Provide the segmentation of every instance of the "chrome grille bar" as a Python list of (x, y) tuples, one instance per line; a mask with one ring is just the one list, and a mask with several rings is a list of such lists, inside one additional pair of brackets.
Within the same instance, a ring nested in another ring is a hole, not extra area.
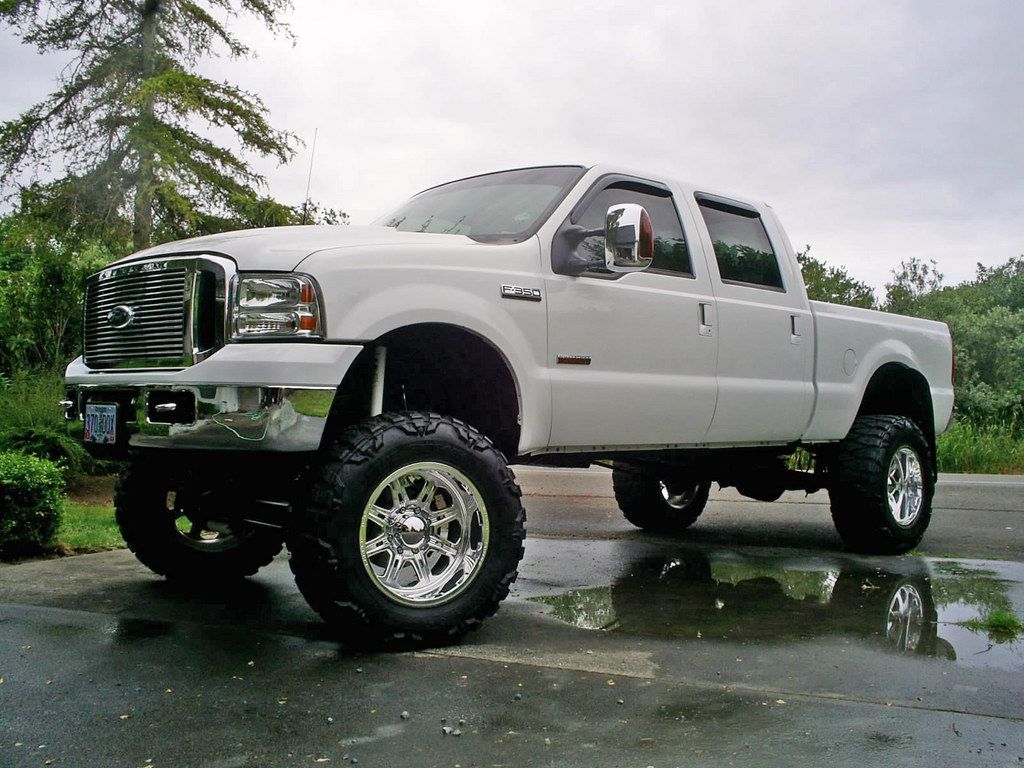
[[(158, 361), (180, 359), (185, 355), (185, 325), (184, 312), (187, 271), (183, 266), (164, 271), (112, 273), (106, 279), (96, 275), (87, 285), (85, 323), (85, 363), (91, 367), (105, 367), (138, 359)], [(124, 307), (130, 314), (127, 327), (115, 328), (116, 312), (125, 313)]]
[(185, 367), (201, 360), (223, 345), (228, 286), (235, 272), (233, 263), (218, 256), (170, 256), (147, 261), (115, 265), (90, 277), (86, 286), (84, 322), (84, 360), (87, 366), (96, 369), (161, 367)]

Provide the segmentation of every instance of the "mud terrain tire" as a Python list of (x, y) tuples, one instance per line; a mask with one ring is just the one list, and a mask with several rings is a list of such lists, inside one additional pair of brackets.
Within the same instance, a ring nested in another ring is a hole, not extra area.
[[(335, 440), (314, 478), (299, 526), (288, 542), (296, 584), (309, 603), (343, 638), (357, 645), (392, 644), (422, 646), (450, 643), (494, 614), (515, 580), (525, 537), (525, 515), (519, 487), (503, 456), (486, 436), (458, 419), (425, 412), (386, 413), (349, 428)], [(476, 498), (478, 548), (471, 575), (457, 574), (454, 580), (439, 585), (451, 564), (463, 557), (455, 552), (463, 536), (471, 536), (469, 523), (457, 535), (441, 540), (433, 515), (444, 516), (431, 506), (432, 492), (424, 489), (430, 476), (453, 491), (437, 504), (454, 510), (458, 502), (450, 500), (465, 491), (463, 507), (470, 508)], [(411, 575), (413, 586), (400, 585), (399, 571), (411, 578), (407, 567), (421, 552), (424, 558)], [(410, 498), (392, 489), (420, 475), (423, 481), (411, 480)], [(452, 549), (451, 562), (447, 563), (432, 542)], [(388, 582), (393, 557), (399, 564)], [(418, 584), (436, 589), (417, 594)], [(405, 546), (421, 548), (411, 556)], [(379, 553), (371, 554), (376, 540)]]

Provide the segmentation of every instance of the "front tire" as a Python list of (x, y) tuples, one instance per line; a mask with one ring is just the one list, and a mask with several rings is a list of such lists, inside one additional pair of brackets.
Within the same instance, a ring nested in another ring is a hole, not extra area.
[(858, 416), (848, 435), (839, 445), (834, 464), (834, 477), (829, 488), (832, 516), (836, 529), (849, 549), (863, 553), (894, 554), (909, 551), (920, 542), (930, 521), (934, 484), (933, 460), (927, 443), (918, 426), (905, 417), (889, 415)]
[(520, 501), (521, 492), (505, 460), (488, 438), (459, 420), (430, 413), (383, 414), (350, 428), (337, 439), (314, 481), (299, 529), (290, 539), (291, 565), (299, 589), (313, 608), (342, 636), (361, 645), (399, 640), (416, 646), (451, 642), (494, 613), (516, 579), (525, 535), (525, 512)]
[(662, 480), (640, 471), (616, 467), (612, 472), (613, 489), (617, 503), (625, 518), (636, 527), (656, 533), (679, 534), (694, 524), (706, 506), (712, 481), (698, 481), (678, 479)]
[(203, 493), (184, 477), (177, 477), (161, 463), (136, 458), (121, 471), (115, 490), (115, 513), (122, 537), (137, 559), (154, 572), (171, 580), (205, 585), (235, 580), (255, 574), (260, 568), (270, 563), (283, 547), (282, 536), (276, 531), (259, 529), (238, 521), (231, 522), (222, 510), (205, 508), (200, 499), (205, 495), (224, 499), (227, 494)]

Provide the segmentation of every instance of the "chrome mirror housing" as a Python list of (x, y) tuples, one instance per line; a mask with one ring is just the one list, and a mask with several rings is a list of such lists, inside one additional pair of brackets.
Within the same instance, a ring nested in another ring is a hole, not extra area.
[(649, 215), (642, 205), (625, 203), (613, 205), (608, 208), (605, 225), (605, 266), (610, 272), (623, 273), (641, 271), (651, 266), (654, 255), (654, 241), (653, 226)]

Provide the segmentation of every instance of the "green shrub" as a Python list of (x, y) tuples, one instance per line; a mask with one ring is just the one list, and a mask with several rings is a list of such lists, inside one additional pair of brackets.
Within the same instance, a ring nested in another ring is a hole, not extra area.
[(0, 432), (0, 451), (15, 451), (51, 461), (61, 467), (66, 479), (70, 480), (80, 475), (93, 473), (95, 461), (79, 441), (71, 437), (64, 431), (60, 431), (50, 428), (27, 428), (13, 429)]
[(63, 502), (64, 481), (59, 468), (48, 460), (13, 452), (0, 453), (0, 559), (39, 553), (51, 544), (60, 524)]
[(54, 461), (63, 465), (66, 478), (73, 484), (84, 475), (113, 473), (117, 471), (117, 463), (109, 460), (98, 460), (89, 455), (80, 442), (68, 435), (65, 421), (58, 403), (64, 396), (63, 376), (60, 372), (35, 371), (17, 374), (5, 382), (0, 379), (0, 451), (14, 450)]

